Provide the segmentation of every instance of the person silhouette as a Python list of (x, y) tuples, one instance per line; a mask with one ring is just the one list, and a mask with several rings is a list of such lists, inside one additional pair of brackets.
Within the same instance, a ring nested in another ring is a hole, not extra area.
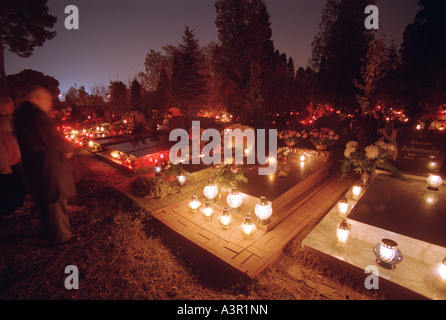
[(16, 111), (14, 117), (14, 123), (22, 156), (22, 161), (30, 193), (40, 208), (45, 235), (52, 246), (66, 242), (73, 237), (71, 230), (67, 200), (76, 195), (74, 178), (70, 160), (73, 154), (71, 146), (59, 133), (48, 115), (52, 108), (54, 98), (47, 89), (40, 87), (33, 87), (28, 93), (26, 101), (22, 103)]

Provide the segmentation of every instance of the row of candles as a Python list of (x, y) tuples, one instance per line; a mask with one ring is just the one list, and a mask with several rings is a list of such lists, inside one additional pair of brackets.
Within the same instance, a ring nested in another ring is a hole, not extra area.
[[(373, 249), (376, 259), (377, 264), (387, 269), (395, 269), (395, 265), (402, 261), (403, 256), (398, 248), (398, 244), (394, 240), (388, 239), (382, 239), (380, 243), (376, 244)], [(335, 245), (337, 249), (346, 250), (349, 248), (349, 243), (351, 231), (347, 219), (350, 207), (350, 203), (345, 195), (338, 203), (337, 208), (341, 221), (338, 225), (336, 232), (336, 240)], [(446, 257), (438, 266), (438, 272), (439, 278), (435, 285), (442, 290), (446, 290)], [(427, 179), (428, 186), (427, 189), (434, 192), (439, 191), (439, 187), (444, 183), (442, 179), (436, 172), (429, 175)], [(352, 195), (354, 200), (359, 200), (363, 192), (363, 189), (360, 183), (356, 183), (352, 188)], [(426, 204), (431, 205), (435, 203), (438, 198), (435, 193), (430, 192), (426, 194), (425, 199)]]
[[(196, 195), (193, 195), (188, 205), (190, 209), (194, 212), (200, 211), (206, 220), (211, 220), (215, 213), (212, 204), (219, 192), (218, 188), (210, 177), (206, 186), (204, 187), (203, 192), (206, 198), (206, 202), (203, 206)], [(225, 208), (222, 213), (219, 214), (217, 220), (223, 229), (228, 229), (234, 220), (232, 214), (236, 212), (239, 209), (243, 202), (243, 195), (234, 187), (227, 197), (226, 202), (231, 209)], [(257, 224), (266, 225), (271, 222), (271, 217), (273, 212), (271, 203), (263, 195), (254, 208), (255, 215), (257, 216)], [(239, 226), (239, 230), (246, 239), (251, 239), (257, 229), (256, 225), (249, 214), (244, 219), (243, 223)], [(179, 183), (184, 185), (185, 178), (184, 174), (177, 177), (178, 181), (183, 181)]]

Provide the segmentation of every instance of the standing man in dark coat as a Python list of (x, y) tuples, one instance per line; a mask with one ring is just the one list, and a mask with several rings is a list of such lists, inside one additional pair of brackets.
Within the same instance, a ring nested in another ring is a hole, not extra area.
[(67, 200), (75, 195), (75, 185), (70, 160), (73, 154), (71, 147), (58, 132), (48, 115), (53, 105), (53, 97), (45, 88), (35, 87), (28, 94), (27, 101), (21, 104), (15, 114), (15, 126), (22, 157), (22, 161), (30, 192), (39, 206), (41, 211), (45, 233), (51, 245), (61, 244), (72, 238), (70, 223), (67, 208)]

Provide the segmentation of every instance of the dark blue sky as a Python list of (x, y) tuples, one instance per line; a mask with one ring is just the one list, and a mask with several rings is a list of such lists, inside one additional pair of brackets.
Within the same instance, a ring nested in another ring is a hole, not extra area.
[[(144, 70), (144, 59), (150, 49), (159, 50), (165, 45), (176, 45), (181, 42), (181, 38), (185, 25), (189, 25), (194, 30), (202, 46), (218, 39), (215, 23), (216, 14), (213, 0), (48, 0), (49, 12), (59, 18), (56, 26), (57, 36), (40, 48), (36, 48), (34, 54), (30, 58), (24, 59), (7, 52), (5, 60), (7, 74), (17, 73), (26, 68), (40, 71), (57, 79), (60, 83), (60, 89), (63, 94), (73, 84), (84, 85), (88, 91), (94, 85), (108, 85), (110, 81), (120, 80), (127, 84), (137, 73)], [(271, 17), (274, 46), (281, 52), (294, 59), (297, 66), (306, 66), (311, 54), (311, 44), (318, 30), (323, 10), (326, 4), (326, 0), (265, 0)], [(381, 17), (380, 23), (387, 38), (395, 40), (399, 44), (406, 26), (414, 21), (415, 15), (419, 11), (418, 0), (378, 0)], [(64, 23), (66, 16), (63, 9), (70, 4), (76, 5), (80, 13), (80, 30), (65, 30)]]

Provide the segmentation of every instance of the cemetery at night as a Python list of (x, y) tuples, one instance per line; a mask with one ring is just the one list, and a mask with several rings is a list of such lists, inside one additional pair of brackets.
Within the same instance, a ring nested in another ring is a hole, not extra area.
[(353, 301), (446, 300), (446, 35), (446, 2), (439, 0), (384, 1), (380, 0), (273, 1), (267, 0), (168, 1), (111, 1), (105, 10), (94, 1), (21, 0), (0, 3), (0, 155), (1, 212), (0, 223), (0, 300), (109, 300), (169, 301), (166, 314), (173, 317), (252, 316), (280, 316), (298, 306), (297, 301)]

